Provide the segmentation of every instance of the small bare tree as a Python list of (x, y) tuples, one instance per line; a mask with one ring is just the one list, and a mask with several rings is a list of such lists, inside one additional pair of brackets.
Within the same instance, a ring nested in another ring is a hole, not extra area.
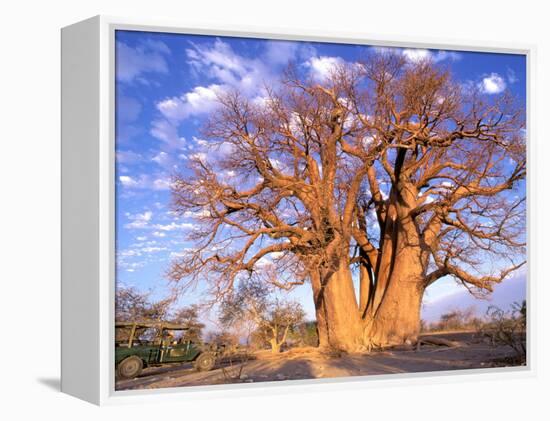
[(170, 307), (174, 301), (173, 297), (166, 298), (158, 301), (151, 301), (149, 293), (140, 291), (133, 287), (117, 286), (115, 297), (115, 319), (118, 321), (158, 321), (165, 320), (169, 313)]
[(471, 306), (463, 310), (455, 309), (441, 315), (439, 321), (436, 325), (438, 330), (457, 330), (469, 328), (472, 328), (473, 326), (474, 317), (476, 312), (475, 306)]
[(174, 322), (186, 325), (189, 327), (189, 330), (185, 332), (185, 339), (189, 340), (193, 342), (201, 342), (202, 338), (202, 332), (205, 325), (199, 321), (199, 313), (200, 315), (199, 307), (195, 304), (187, 307), (182, 307), (175, 311), (173, 318), (172, 318)]
[(483, 329), (482, 333), (490, 338), (492, 345), (502, 344), (511, 347), (515, 352), (517, 357), (524, 361), (526, 358), (526, 340), (527, 318), (527, 311), (526, 300), (521, 303), (516, 303), (512, 304), (511, 309), (507, 311), (495, 306), (490, 306), (487, 310), (487, 316), (488, 320)]
[[(115, 321), (120, 322), (124, 321), (131, 322), (140, 322), (165, 321), (170, 313), (170, 308), (174, 301), (175, 296), (156, 301), (151, 301), (149, 292), (142, 292), (133, 287), (126, 287), (119, 284), (116, 289), (115, 300)], [(152, 339), (160, 332), (154, 332), (143, 328), (139, 328), (136, 334), (139, 338), (142, 334), (144, 339)], [(115, 333), (116, 336), (115, 341), (126, 341), (130, 332), (128, 329), (117, 329)]]
[(247, 320), (253, 321), (257, 327), (255, 334), (260, 336), (263, 341), (270, 344), (273, 353), (279, 353), (288, 336), (289, 331), (303, 321), (306, 314), (298, 302), (270, 298), (268, 289), (258, 282), (242, 283), (233, 293), (226, 296), (221, 304), (220, 321), (225, 327)]
[(116, 289), (115, 300), (115, 317), (116, 321), (133, 321), (142, 318), (149, 306), (149, 299), (148, 294), (143, 293), (132, 287), (126, 287), (118, 285)]

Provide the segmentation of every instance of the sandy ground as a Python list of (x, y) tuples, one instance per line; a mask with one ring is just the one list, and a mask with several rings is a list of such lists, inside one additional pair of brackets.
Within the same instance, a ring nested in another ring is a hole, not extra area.
[(376, 375), (383, 374), (423, 372), (480, 368), (509, 365), (516, 365), (509, 360), (515, 355), (510, 348), (501, 346), (494, 347), (478, 339), (471, 333), (455, 333), (439, 334), (443, 338), (461, 341), (463, 346), (452, 348), (424, 345), (418, 350), (394, 350), (377, 351), (367, 354), (344, 354), (338, 355), (321, 353), (316, 348), (303, 348), (274, 355), (267, 351), (261, 351), (254, 354), (253, 359), (243, 363), (226, 361), (218, 364), (214, 370), (207, 372), (196, 372), (190, 364), (178, 364), (146, 368), (138, 378), (130, 380), (120, 380), (116, 382), (116, 390), (142, 389), (236, 383), (248, 383), (302, 379)]

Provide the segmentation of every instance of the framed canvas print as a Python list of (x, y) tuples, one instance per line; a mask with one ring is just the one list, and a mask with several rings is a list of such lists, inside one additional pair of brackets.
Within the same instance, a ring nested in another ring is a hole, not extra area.
[(527, 203), (529, 70), (531, 48), (487, 45), (437, 44), (339, 34), (261, 32), (230, 28), (184, 28), (97, 17), (62, 30), (63, 134), (62, 391), (98, 403), (146, 399), (266, 391), (266, 387), (309, 389), (384, 378), (406, 383), (411, 376), (505, 375), (530, 369)]

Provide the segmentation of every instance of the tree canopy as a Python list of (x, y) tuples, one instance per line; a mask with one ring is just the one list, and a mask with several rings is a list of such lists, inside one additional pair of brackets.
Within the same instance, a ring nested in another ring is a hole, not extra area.
[[(455, 83), (449, 71), (428, 60), (411, 63), (393, 53), (369, 55), (364, 61), (338, 65), (323, 82), (301, 77), (290, 67), (277, 87), (269, 87), (262, 101), (252, 101), (233, 91), (219, 94), (219, 107), (212, 113), (203, 131), (213, 153), (207, 157), (195, 156), (190, 163), (192, 173), (175, 176), (172, 188), (174, 212), (198, 214), (199, 227), (188, 236), (195, 246), (173, 262), (169, 275), (172, 280), (190, 285), (207, 282), (214, 297), (220, 299), (233, 290), (236, 281), (253, 279), (286, 289), (310, 281), (320, 327), (329, 333), (319, 335), (322, 343), (329, 341), (330, 332), (338, 345), (345, 342), (344, 336), (388, 342), (388, 336), (408, 337), (418, 331), (419, 317), (401, 315), (396, 303), (418, 309), (424, 288), (449, 275), (476, 294), (488, 290), (525, 263), (525, 109), (507, 93), (488, 99), (474, 87)], [(359, 273), (359, 295), (355, 296), (352, 273)], [(338, 326), (356, 325), (352, 332)], [(396, 323), (388, 322), (392, 313)]]

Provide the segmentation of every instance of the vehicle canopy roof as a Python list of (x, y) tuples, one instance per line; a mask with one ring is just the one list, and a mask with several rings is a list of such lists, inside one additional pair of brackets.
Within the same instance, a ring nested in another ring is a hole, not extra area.
[(134, 322), (128, 321), (124, 322), (116, 322), (115, 325), (116, 328), (131, 328), (135, 327), (136, 329), (145, 328), (155, 328), (161, 330), (189, 330), (190, 328), (186, 325), (176, 323), (166, 322), (136, 321)]

